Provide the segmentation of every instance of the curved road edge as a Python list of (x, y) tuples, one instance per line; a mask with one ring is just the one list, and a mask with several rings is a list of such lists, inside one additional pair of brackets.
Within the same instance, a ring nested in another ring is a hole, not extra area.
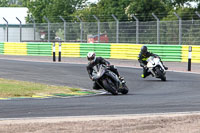
[[(62, 62), (53, 62), (52, 57), (48, 56), (25, 56), (7, 55), (0, 55), (0, 59), (9, 60), (25, 61), (36, 62), (60, 63), (77, 64), (86, 64), (88, 63), (86, 58), (67, 57), (63, 57), (62, 60)], [(200, 74), (200, 63), (192, 63), (191, 67), (191, 71), (187, 71), (188, 67), (188, 63), (186, 62), (164, 62), (165, 65), (168, 66), (169, 70), (167, 71), (179, 72), (192, 73), (196, 74)], [(141, 68), (137, 60), (125, 59), (106, 59), (111, 62), (111, 64), (115, 65), (119, 67), (139, 68)]]
[(118, 115), (113, 115), (91, 116), (79, 116), (57, 117), (42, 117), (30, 118), (8, 119), (0, 119), (0, 131), (9, 133), (14, 132), (19, 132), (23, 133), (33, 131), (38, 133), (47, 132), (45, 133), (58, 132), (65, 132), (80, 133), (84, 132), (91, 133), (99, 131), (100, 132), (108, 132), (112, 133), (119, 132), (133, 132), (142, 133), (146, 132), (150, 133), (161, 132), (176, 132), (186, 133), (191, 132), (191, 133), (200, 131), (199, 123), (200, 121), (199, 116), (200, 118), (200, 112), (180, 112), (175, 113), (164, 113), (152, 114)]

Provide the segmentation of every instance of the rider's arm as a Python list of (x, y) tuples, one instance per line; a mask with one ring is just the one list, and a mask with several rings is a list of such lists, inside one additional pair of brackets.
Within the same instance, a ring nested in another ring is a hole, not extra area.
[(93, 70), (88, 64), (87, 69), (87, 71), (90, 79), (93, 80), (93, 76), (92, 75)]
[(110, 62), (101, 57), (99, 57), (100, 61), (101, 64), (105, 64), (106, 66), (110, 66)]
[(144, 67), (145, 65), (143, 60), (141, 59), (143, 59), (142, 54), (139, 54), (138, 56), (138, 60), (140, 64), (141, 67)]
[(160, 58), (157, 54), (151, 53), (150, 52), (150, 56), (152, 56)]
[(139, 63), (142, 63), (142, 55), (140, 54), (139, 53), (138, 58)]
[(154, 56), (155, 58), (159, 58), (161, 62), (162, 62), (160, 57), (156, 54), (151, 53), (151, 56)]

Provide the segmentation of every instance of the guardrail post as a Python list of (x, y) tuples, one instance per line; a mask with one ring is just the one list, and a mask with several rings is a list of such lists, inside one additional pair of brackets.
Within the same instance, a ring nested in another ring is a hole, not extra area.
[(8, 22), (3, 16), (4, 21), (7, 23), (6, 28), (7, 26), (7, 43), (8, 41), (8, 37), (9, 39), (8, 34), (9, 36), (8, 31), (9, 33), (8, 29)]
[(175, 11), (174, 14), (179, 20), (179, 45), (183, 44), (182, 43), (182, 20), (178, 15), (178, 13), (177, 15)]
[(48, 42), (50, 42), (50, 22), (46, 16), (44, 16), (44, 18), (48, 23)]
[(153, 13), (152, 12), (153, 17), (157, 20), (157, 44), (160, 44), (160, 21), (158, 17)]
[(34, 18), (30, 18), (30, 19), (33, 23), (34, 33), (34, 42), (36, 39), (36, 26)]
[(116, 43), (119, 43), (119, 21), (115, 16), (113, 13), (112, 16), (115, 20), (116, 22)]
[(137, 17), (133, 14), (131, 15), (136, 21), (136, 44), (139, 44), (139, 21)]
[(188, 71), (191, 71), (191, 64), (192, 52), (192, 46), (189, 46), (189, 50), (188, 59)]
[(61, 62), (61, 49), (62, 45), (61, 44), (61, 40), (59, 43), (59, 56), (58, 61)]
[(100, 41), (100, 21), (94, 14), (93, 17), (97, 20), (98, 24), (98, 44)]
[(20, 25), (20, 43), (22, 40), (22, 26), (21, 22), (18, 17), (15, 18), (19, 21)]
[(53, 45), (53, 60), (55, 63), (56, 59), (56, 54), (55, 51), (56, 53), (56, 48), (55, 43), (57, 42), (54, 42)]
[(64, 23), (64, 43), (66, 40), (66, 23), (65, 19), (61, 16), (59, 16), (60, 18)]
[(82, 43), (83, 39), (83, 26), (82, 21), (79, 16), (76, 16), (80, 22), (81, 28), (80, 26), (81, 31), (80, 38)]

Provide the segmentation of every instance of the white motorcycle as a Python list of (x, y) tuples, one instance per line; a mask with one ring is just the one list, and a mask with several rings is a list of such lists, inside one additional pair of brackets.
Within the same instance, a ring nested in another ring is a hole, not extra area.
[(159, 78), (163, 81), (166, 81), (166, 71), (163, 65), (160, 60), (160, 58), (152, 56), (150, 56), (147, 60), (148, 64), (147, 62), (147, 67), (151, 73), (153, 77)]

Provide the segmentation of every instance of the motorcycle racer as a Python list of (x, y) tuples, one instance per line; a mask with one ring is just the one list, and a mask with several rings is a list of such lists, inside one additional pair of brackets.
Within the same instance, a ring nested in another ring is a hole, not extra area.
[[(151, 74), (151, 72), (149, 72), (147, 66), (146, 68), (147, 63), (147, 59), (151, 56), (153, 56), (159, 58), (161, 58), (159, 56), (153, 53), (149, 52), (147, 46), (143, 46), (142, 45), (141, 50), (138, 56), (138, 60), (140, 64), (141, 67), (143, 67), (143, 74), (140, 76), (143, 78), (145, 78)], [(167, 69), (168, 71), (168, 67), (167, 67), (163, 65), (166, 71)], [(162, 60), (161, 63), (163, 64)]]
[(109, 70), (110, 70), (116, 74), (119, 78), (121, 80), (123, 80), (123, 77), (120, 76), (118, 71), (117, 69), (114, 65), (110, 65), (110, 62), (109, 62), (103, 58), (101, 57), (96, 57), (96, 56), (95, 52), (88, 52), (87, 57), (87, 59), (89, 62), (87, 66), (87, 71), (91, 80), (95, 81), (93, 85), (93, 89), (101, 89), (101, 87), (97, 84), (95, 80), (96, 80), (93, 76), (92, 74), (94, 70), (94, 67), (98, 64), (103, 64), (107, 66)]

